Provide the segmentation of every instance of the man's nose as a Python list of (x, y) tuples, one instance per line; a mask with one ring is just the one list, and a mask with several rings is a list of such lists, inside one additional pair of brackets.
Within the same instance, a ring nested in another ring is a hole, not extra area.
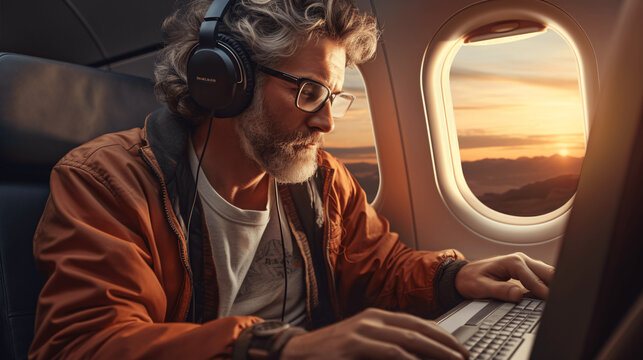
[(334, 120), (331, 114), (331, 104), (329, 100), (318, 112), (312, 113), (308, 120), (308, 126), (319, 131), (323, 133), (329, 133), (333, 131), (334, 127)]

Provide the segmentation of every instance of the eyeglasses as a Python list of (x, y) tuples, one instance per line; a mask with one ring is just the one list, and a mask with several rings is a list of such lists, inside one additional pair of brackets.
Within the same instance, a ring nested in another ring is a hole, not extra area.
[(295, 100), (295, 106), (302, 111), (310, 113), (315, 113), (325, 106), (326, 102), (330, 99), (331, 107), (331, 114), (333, 118), (340, 118), (344, 116), (355, 99), (355, 96), (349, 93), (343, 92), (332, 94), (329, 87), (321, 83), (311, 79), (300, 77), (265, 66), (257, 65), (259, 70), (269, 75), (289, 82), (298, 85), (298, 91)]

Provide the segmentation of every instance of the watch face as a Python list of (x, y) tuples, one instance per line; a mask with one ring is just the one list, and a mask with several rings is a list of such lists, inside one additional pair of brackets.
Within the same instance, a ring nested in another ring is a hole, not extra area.
[(287, 323), (279, 321), (274, 320), (264, 321), (265, 322), (258, 323), (253, 326), (252, 331), (253, 335), (262, 337), (267, 336), (271, 336), (275, 334), (279, 333), (291, 326)]

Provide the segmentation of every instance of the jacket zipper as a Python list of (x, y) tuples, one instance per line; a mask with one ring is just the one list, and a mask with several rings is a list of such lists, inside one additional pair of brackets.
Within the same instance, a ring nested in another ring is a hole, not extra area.
[[(190, 265), (185, 256), (186, 250), (183, 240), (179, 232), (172, 222), (171, 217), (168, 206), (167, 201), (168, 196), (167, 189), (162, 177), (156, 169), (145, 155), (142, 148), (139, 148), (139, 154), (143, 159), (146, 164), (150, 167), (152, 171), (155, 175), (161, 186), (161, 195), (163, 207), (166, 219), (177, 238), (179, 242), (180, 250), (180, 257), (183, 264), (188, 274), (189, 279), (191, 284), (193, 283), (193, 277)], [(189, 298), (191, 299), (193, 290), (190, 285), (190, 294)]]

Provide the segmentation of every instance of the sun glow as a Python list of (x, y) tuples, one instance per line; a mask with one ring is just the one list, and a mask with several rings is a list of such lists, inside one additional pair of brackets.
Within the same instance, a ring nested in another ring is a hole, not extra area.
[(453, 61), (449, 76), (454, 118), (458, 136), (461, 161), (474, 161), (489, 158), (509, 158), (550, 156), (555, 154), (566, 157), (583, 157), (585, 146), (582, 105), (582, 99), (580, 94), (576, 56), (570, 47), (558, 33), (550, 29), (530, 38), (497, 45), (477, 46), (462, 46)]

